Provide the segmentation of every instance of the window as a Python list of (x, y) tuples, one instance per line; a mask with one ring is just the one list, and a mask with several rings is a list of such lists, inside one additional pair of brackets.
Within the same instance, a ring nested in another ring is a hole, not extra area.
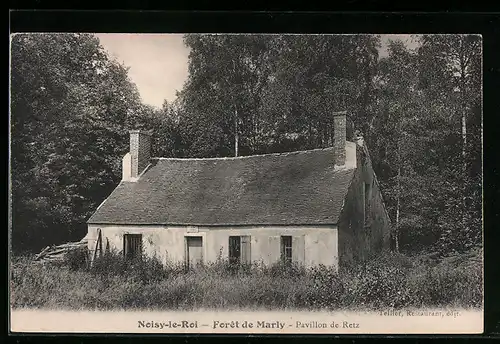
[(229, 239), (229, 263), (232, 264), (238, 264), (240, 263), (241, 253), (241, 238), (238, 236), (230, 236)]
[(124, 248), (123, 250), (125, 258), (134, 258), (141, 257), (142, 253), (142, 235), (140, 234), (125, 234), (124, 237)]
[(287, 263), (292, 261), (292, 237), (290, 236), (281, 236), (281, 257), (282, 261)]
[(229, 262), (232, 264), (247, 264), (251, 263), (251, 259), (250, 242), (251, 244), (250, 236), (229, 236)]

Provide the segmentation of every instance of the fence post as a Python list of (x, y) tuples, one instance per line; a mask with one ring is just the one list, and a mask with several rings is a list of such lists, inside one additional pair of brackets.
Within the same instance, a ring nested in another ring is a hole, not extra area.
[(102, 237), (101, 230), (102, 229), (98, 228), (98, 236), (95, 248), (93, 254), (92, 261), (91, 259), (90, 265), (92, 266), (97, 256), (98, 249), (100, 248), (100, 252), (102, 256)]

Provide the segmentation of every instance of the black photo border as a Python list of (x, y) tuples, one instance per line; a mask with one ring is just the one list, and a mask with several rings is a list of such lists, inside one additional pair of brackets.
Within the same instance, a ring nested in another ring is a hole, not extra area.
[[(329, 342), (333, 339), (348, 342), (385, 340), (405, 338), (412, 341), (453, 339), (458, 340), (471, 340), (500, 338), (500, 275), (498, 271), (499, 231), (494, 225), (500, 220), (499, 188), (498, 179), (500, 172), (497, 156), (500, 156), (495, 139), (500, 137), (500, 131), (495, 120), (500, 114), (500, 14), (483, 12), (339, 12), (233, 11), (178, 11), (102, 10), (77, 10), (29, 9), (25, 5), (22, 10), (9, 10), (9, 34), (21, 32), (98, 32), (163, 33), (338, 33), (408, 34), (455, 33), (481, 34), (483, 38), (483, 145), (484, 272), (485, 284), (484, 333), (480, 335), (350, 335), (214, 335), (115, 335), (81, 334), (77, 335), (61, 334), (9, 334), (8, 315), (6, 319), (6, 333), (9, 341), (18, 343), (63, 342), (87, 343), (102, 340), (121, 343), (134, 341), (169, 340), (183, 342), (197, 342), (201, 340), (226, 340), (240, 343), (267, 340), (278, 341), (296, 341), (309, 340)], [(9, 314), (8, 285), (4, 300), (5, 314)], [(8, 277), (8, 256), (5, 250), (4, 275)]]

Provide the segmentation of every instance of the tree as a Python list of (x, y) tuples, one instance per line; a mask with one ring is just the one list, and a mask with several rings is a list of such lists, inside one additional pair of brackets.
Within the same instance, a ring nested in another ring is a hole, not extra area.
[(460, 225), (445, 231), (441, 239), (442, 245), (448, 249), (461, 250), (480, 244), (481, 238), (481, 168), (481, 146), (481, 75), (481, 37), (477, 35), (423, 35), (419, 52), (421, 57), (423, 73), (423, 85), (426, 91), (432, 98), (441, 97), (454, 115), (449, 117), (453, 121), (452, 128), (459, 126), (461, 143), (461, 170), (455, 172), (456, 179), (461, 185)]
[[(381, 60), (375, 84), (376, 109), (375, 128), (369, 142), (374, 162), (374, 167), (380, 179), (385, 200), (395, 219), (396, 232), (404, 250), (413, 250), (438, 248), (443, 254), (454, 250), (462, 251), (480, 243), (481, 196), (480, 157), (480, 109), (477, 103), (480, 87), (480, 82), (477, 56), (471, 58), (471, 67), (465, 84), (454, 69), (453, 53), (450, 57), (450, 46), (460, 41), (458, 36), (423, 36), (420, 47), (415, 51), (409, 51), (402, 43), (392, 42), (389, 46), (389, 56)], [(463, 106), (467, 102), (468, 113), (467, 128), (463, 127)], [(473, 135), (475, 139), (464, 145), (464, 129), (469, 138)], [(464, 92), (460, 91), (460, 81), (468, 90)], [(464, 216), (468, 221), (464, 227)], [(464, 174), (464, 165), (467, 169)], [(468, 203), (464, 205), (465, 198)]]
[(369, 124), (372, 117), (368, 109), (373, 101), (372, 95), (373, 79), (377, 66), (379, 37), (370, 35), (329, 35), (289, 36), (285, 35), (276, 40), (273, 46), (271, 79), (264, 91), (264, 98), (260, 110), (263, 117), (267, 119), (267, 130), (273, 143), (271, 150), (319, 148), (331, 145), (333, 136), (333, 126), (332, 113), (339, 110), (346, 110), (353, 115), (356, 127), (367, 134), (370, 129)]
[(195, 156), (202, 156), (252, 154), (329, 146), (333, 137), (332, 104), (337, 104), (339, 110), (352, 110), (359, 125), (363, 125), (365, 116), (371, 118), (368, 108), (373, 100), (371, 96), (372, 79), (375, 73), (378, 51), (379, 38), (374, 36), (353, 36), (239, 35), (187, 35), (185, 41), (190, 48), (189, 79), (181, 94), (183, 114), (183, 137), (189, 137), (190, 149)]
[(256, 143), (256, 134), (259, 121), (256, 110), (260, 101), (260, 91), (266, 82), (268, 65), (265, 61), (270, 47), (271, 36), (251, 35), (186, 35), (185, 42), (190, 49), (189, 64), (189, 78), (183, 90), (180, 94), (183, 112), (183, 134), (190, 143), (190, 149), (193, 155), (200, 156), (217, 156), (244, 155), (253, 150)]
[(128, 129), (134, 126), (143, 109), (137, 90), (127, 77), (127, 69), (114, 61), (110, 60), (94, 36), (86, 34), (15, 34), (11, 42), (11, 160), (13, 248), (17, 250), (37, 249), (46, 244), (81, 238), (85, 232), (85, 222), (88, 217), (110, 192), (119, 180), (121, 172), (120, 159), (128, 149)]
[(415, 242), (432, 241), (433, 234), (433, 227), (428, 221), (432, 217), (429, 210), (433, 208), (428, 206), (430, 200), (426, 198), (428, 190), (426, 186), (427, 180), (431, 177), (425, 163), (425, 152), (421, 149), (433, 142), (428, 136), (429, 132), (424, 128), (423, 123), (427, 115), (423, 94), (417, 89), (418, 81), (418, 63), (416, 55), (411, 51), (400, 41), (391, 41), (388, 46), (389, 56), (380, 60), (374, 91), (377, 101), (375, 117), (372, 123), (373, 130), (368, 138), (373, 158), (373, 164), (381, 183), (385, 201), (394, 220), (395, 233), (395, 250), (400, 251), (400, 240), (404, 249), (408, 250), (410, 244), (416, 248)]

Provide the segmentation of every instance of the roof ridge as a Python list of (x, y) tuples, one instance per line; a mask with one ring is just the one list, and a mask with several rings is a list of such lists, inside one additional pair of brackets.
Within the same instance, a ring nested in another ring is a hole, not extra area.
[(231, 157), (221, 157), (199, 158), (188, 157), (186, 158), (178, 158), (158, 157), (154, 157), (151, 159), (162, 160), (169, 160), (176, 161), (174, 160), (186, 161), (190, 160), (194, 161), (205, 160), (235, 160), (253, 158), (261, 157), (276, 156), (285, 156), (299, 154), (305, 154), (315, 152), (333, 150), (335, 147), (328, 147), (324, 148), (320, 148), (308, 150), (304, 150), (287, 152), (272, 153), (262, 154), (258, 154), (245, 156)]

